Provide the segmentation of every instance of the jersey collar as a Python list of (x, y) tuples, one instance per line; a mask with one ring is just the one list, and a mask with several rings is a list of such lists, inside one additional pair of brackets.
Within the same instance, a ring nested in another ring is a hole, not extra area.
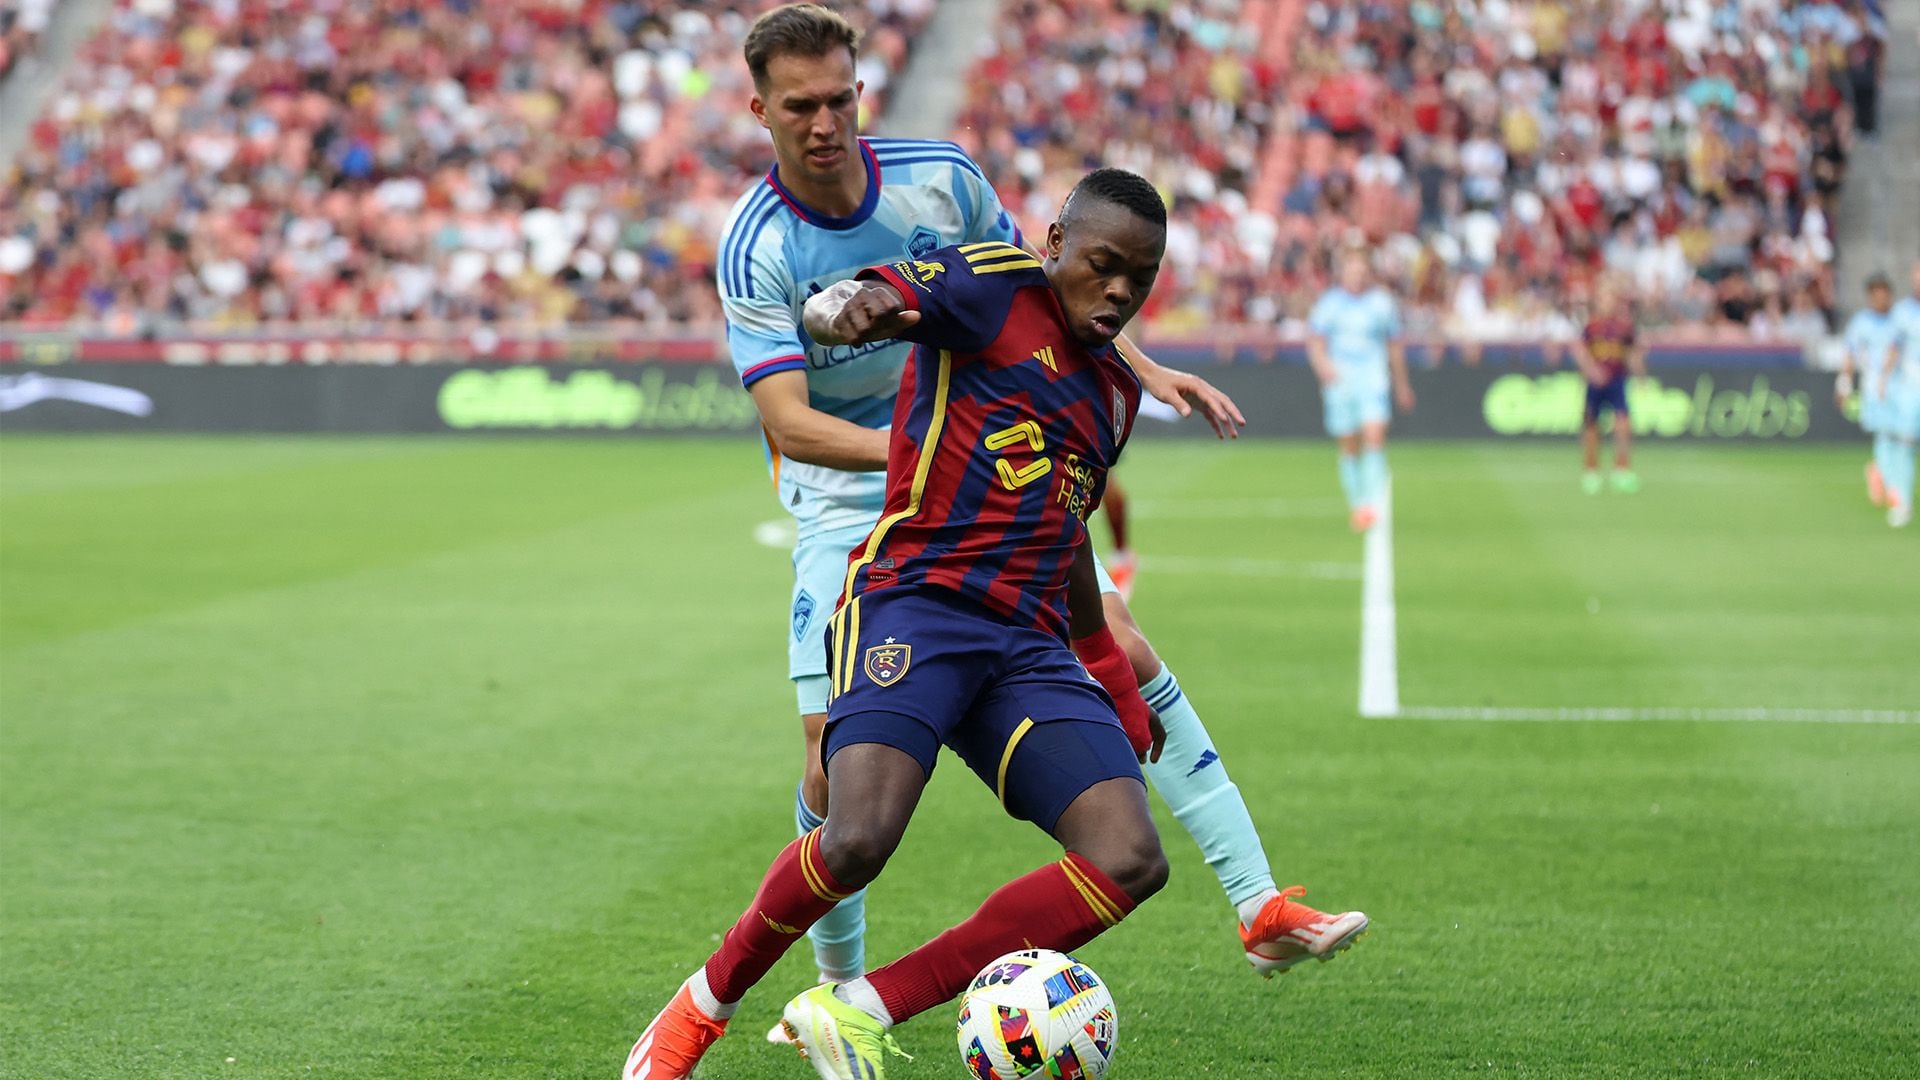
[(829, 216), (810, 208), (795, 196), (780, 180), (777, 162), (765, 178), (782, 200), (795, 214), (808, 223), (824, 229), (842, 231), (856, 227), (870, 218), (877, 207), (881, 188), (881, 175), (874, 152), (865, 140), (861, 139), (858, 143), (867, 175), (867, 190), (859, 207), (850, 215), (843, 217)]

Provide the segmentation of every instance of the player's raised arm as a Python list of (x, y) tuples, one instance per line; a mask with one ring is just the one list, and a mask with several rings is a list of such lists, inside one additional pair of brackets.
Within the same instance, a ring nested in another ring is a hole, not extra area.
[(1130, 337), (1123, 333), (1115, 337), (1115, 347), (1133, 368), (1145, 392), (1168, 405), (1182, 418), (1190, 416), (1194, 407), (1198, 407), (1219, 438), (1237, 438), (1246, 421), (1232, 399), (1203, 379), (1190, 373), (1165, 367), (1152, 360)]
[(761, 253), (742, 263), (735, 273), (720, 274), (719, 289), (726, 322), (728, 349), (768, 433), (782, 456), (797, 462), (848, 471), (884, 471), (889, 443), (885, 432), (861, 426), (811, 407), (806, 351), (789, 300), (792, 284), (780, 260)]

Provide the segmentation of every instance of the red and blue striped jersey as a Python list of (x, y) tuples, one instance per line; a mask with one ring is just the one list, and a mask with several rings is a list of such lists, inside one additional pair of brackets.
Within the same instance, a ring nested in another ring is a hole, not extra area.
[(885, 510), (868, 540), (851, 554), (844, 604), (863, 594), (903, 585), (932, 585), (957, 591), (1017, 624), (1067, 635), (1067, 573), (1138, 410), (1142, 384), (1113, 347), (1089, 348), (1076, 341), (1038, 260), (1022, 249), (999, 241), (943, 248), (921, 259), (868, 268), (859, 275), (891, 283), (922, 318), (901, 336), (915, 343), (897, 399), (891, 430)]

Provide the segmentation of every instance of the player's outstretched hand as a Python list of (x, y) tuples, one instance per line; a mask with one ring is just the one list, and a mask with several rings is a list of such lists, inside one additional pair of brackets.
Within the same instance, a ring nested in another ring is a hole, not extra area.
[(1220, 438), (1236, 438), (1246, 421), (1231, 398), (1203, 379), (1190, 373), (1152, 364), (1139, 372), (1143, 387), (1148, 394), (1172, 407), (1183, 418), (1190, 416), (1196, 406)]
[(858, 345), (896, 337), (920, 321), (920, 313), (908, 309), (898, 289), (883, 282), (841, 281), (808, 300), (803, 310), (803, 325), (810, 337), (822, 345)]

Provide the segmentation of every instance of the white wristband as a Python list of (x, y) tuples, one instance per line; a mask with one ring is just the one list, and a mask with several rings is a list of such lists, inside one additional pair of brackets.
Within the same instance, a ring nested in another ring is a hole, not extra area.
[(1852, 374), (1848, 372), (1843, 372), (1838, 375), (1836, 382), (1836, 395), (1842, 397), (1850, 397), (1854, 391), (1854, 382)]
[(836, 283), (807, 300), (803, 308), (803, 328), (814, 341), (824, 345), (847, 344), (832, 335), (831, 324), (844, 308), (851, 297), (861, 289), (863, 283), (854, 279), (847, 279)]

